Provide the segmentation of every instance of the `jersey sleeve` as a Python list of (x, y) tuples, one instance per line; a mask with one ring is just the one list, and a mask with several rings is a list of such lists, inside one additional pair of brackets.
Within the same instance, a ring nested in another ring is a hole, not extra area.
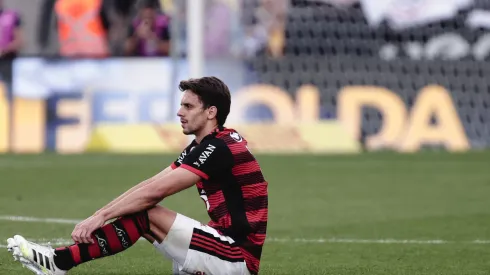
[(207, 180), (207, 179), (224, 171), (231, 169), (234, 161), (233, 156), (230, 150), (223, 140), (219, 139), (212, 139), (204, 142), (195, 147), (184, 159), (180, 167), (188, 170)]
[(175, 161), (171, 164), (171, 168), (175, 170), (178, 166), (179, 168), (183, 162), (183, 161), (190, 152), (197, 144), (194, 141), (186, 147)]

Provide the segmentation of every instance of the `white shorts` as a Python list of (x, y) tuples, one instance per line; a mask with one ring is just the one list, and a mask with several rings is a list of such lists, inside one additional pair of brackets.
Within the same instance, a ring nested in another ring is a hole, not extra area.
[(177, 214), (176, 218), (170, 230), (162, 243), (154, 242), (154, 246), (166, 257), (173, 261), (173, 274), (178, 274), (225, 275), (250, 275), (240, 249), (231, 238), (221, 234), (213, 228), (180, 214)]

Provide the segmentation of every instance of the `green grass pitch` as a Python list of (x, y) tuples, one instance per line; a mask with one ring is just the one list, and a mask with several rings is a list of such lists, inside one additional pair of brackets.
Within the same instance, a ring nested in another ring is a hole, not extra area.
[[(427, 274), (461, 275), (466, 274), (490, 274), (490, 152), (480, 152), (462, 154), (434, 153), (407, 155), (385, 153), (350, 156), (281, 156), (257, 155), (269, 184), (269, 213), (268, 240), (263, 250), (261, 274), (343, 274), (347, 275), (366, 274), (387, 275), (404, 274), (408, 275)], [(169, 164), (176, 156), (138, 155), (94, 155), (62, 156), (46, 154), (20, 156), (0, 155), (0, 216), (23, 216), (45, 218), (83, 219), (134, 184), (157, 172)], [(171, 264), (148, 243), (141, 241), (130, 249), (115, 256), (94, 261), (78, 267), (69, 273), (74, 275), (131, 274), (171, 274)], [(0, 274), (32, 274), (15, 262), (5, 248), (6, 239), (15, 234), (21, 234), (32, 240), (68, 239), (74, 225), (39, 222), (23, 222), (0, 219)], [(161, 203), (165, 206), (203, 222), (207, 222), (207, 213), (194, 187)]]

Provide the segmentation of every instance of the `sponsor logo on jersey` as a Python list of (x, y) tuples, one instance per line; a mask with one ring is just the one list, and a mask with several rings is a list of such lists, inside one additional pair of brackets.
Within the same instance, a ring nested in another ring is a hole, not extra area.
[(201, 154), (199, 157), (198, 161), (194, 162), (194, 166), (195, 165), (198, 167), (204, 163), (213, 152), (216, 148), (216, 147), (210, 144), (206, 147), (206, 148)]
[(178, 158), (177, 162), (180, 164), (182, 164), (183, 161), (187, 154), (186, 150), (184, 150)]
[(207, 210), (209, 211), (210, 207), (209, 201), (206, 193), (205, 190), (201, 190), (200, 195), (201, 198), (204, 202)]

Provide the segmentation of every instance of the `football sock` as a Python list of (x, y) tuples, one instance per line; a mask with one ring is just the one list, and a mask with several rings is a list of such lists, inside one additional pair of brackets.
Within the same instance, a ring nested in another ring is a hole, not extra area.
[(116, 254), (127, 249), (131, 246), (143, 235), (149, 233), (150, 229), (149, 220), (147, 211), (143, 211), (132, 215), (122, 217), (111, 223), (105, 225), (92, 233), (92, 238), (95, 242), (91, 244), (82, 243), (76, 244), (66, 247), (55, 249), (54, 262), (59, 269), (64, 270), (68, 270), (80, 264), (99, 258)]

